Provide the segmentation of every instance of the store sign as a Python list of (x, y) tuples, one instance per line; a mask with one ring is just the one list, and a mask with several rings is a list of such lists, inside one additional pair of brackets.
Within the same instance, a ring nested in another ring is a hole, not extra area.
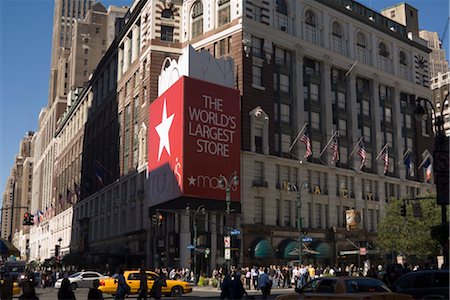
[[(225, 201), (225, 189), (219, 183), (220, 174), (227, 177), (234, 173), (240, 177), (240, 96), (238, 90), (187, 77), (182, 77), (150, 105), (148, 156), (150, 187), (150, 200), (152, 206), (184, 196), (221, 200)], [(240, 186), (231, 187), (231, 201), (240, 201)]]

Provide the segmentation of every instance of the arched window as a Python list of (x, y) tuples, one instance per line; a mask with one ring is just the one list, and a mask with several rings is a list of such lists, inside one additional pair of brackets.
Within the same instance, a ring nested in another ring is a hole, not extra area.
[(339, 23), (337, 22), (333, 22), (332, 27), (332, 34), (337, 37), (342, 37), (342, 29)]
[(316, 44), (317, 42), (316, 22), (316, 18), (313, 12), (309, 10), (308, 9), (305, 13), (305, 32), (306, 40)]
[(363, 48), (366, 48), (366, 40), (364, 34), (363, 35), (360, 31), (357, 35), (357, 46), (359, 46)]
[(173, 23), (169, 23), (174, 19), (174, 15), (171, 9), (164, 9), (161, 13), (162, 20), (161, 29), (161, 40), (164, 41), (173, 42), (174, 28)]
[(406, 67), (407, 63), (407, 60), (406, 55), (404, 51), (400, 51), (399, 56), (399, 61), (401, 65), (405, 65)]
[(386, 46), (382, 41), (379, 45), (379, 55), (383, 57), (388, 57), (389, 55), (388, 51), (387, 50)]
[(316, 19), (314, 13), (308, 10), (307, 12), (306, 10), (305, 17), (305, 23), (307, 24), (315, 27), (316, 25)]
[(218, 3), (218, 26), (221, 26), (230, 22), (230, 0), (219, 0)]
[(400, 74), (399, 75), (403, 78), (408, 80), (409, 78), (408, 63), (406, 54), (404, 51), (400, 51), (399, 54), (399, 70)]
[(389, 53), (386, 46), (383, 42), (380, 42), (379, 45), (379, 68), (383, 70), (388, 72), (390, 71), (389, 58)]
[(288, 10), (287, 5), (285, 0), (277, 0), (276, 3), (276, 20), (277, 28), (283, 31), (287, 32), (288, 28)]
[(191, 12), (192, 22), (192, 35), (191, 33), (192, 38), (194, 38), (202, 34), (203, 32), (203, 5), (201, 1), (196, 1), (198, 2), (195, 2), (192, 8), (192, 14)]
[(343, 53), (344, 49), (343, 48), (342, 29), (341, 25), (337, 22), (333, 22), (332, 25), (332, 33), (331, 40), (332, 38), (331, 44), (332, 50), (338, 53), (344, 54)]
[(367, 54), (366, 39), (364, 34), (360, 32), (359, 31), (356, 37), (356, 59), (361, 62), (366, 63), (368, 63)]
[(171, 19), (175, 18), (174, 17), (174, 15), (171, 9), (164, 9), (161, 13), (162, 18)]

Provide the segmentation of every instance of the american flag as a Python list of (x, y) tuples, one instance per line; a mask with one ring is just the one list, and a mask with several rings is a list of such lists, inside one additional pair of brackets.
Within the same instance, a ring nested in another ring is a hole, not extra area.
[(385, 147), (385, 148), (381, 156), (380, 157), (382, 161), (383, 159), (384, 163), (384, 173), (385, 175), (388, 170), (389, 166), (389, 159), (388, 148), (390, 147), (386, 146)]
[(425, 175), (426, 182), (430, 182), (431, 180), (432, 170), (432, 166), (431, 159), (428, 157), (423, 165), (423, 167), (425, 170)]
[(334, 163), (339, 160), (339, 146), (337, 136), (337, 134), (336, 134), (330, 147), (333, 151), (332, 163)]
[(312, 155), (312, 151), (311, 142), (307, 132), (308, 128), (306, 127), (302, 135), (300, 140), (306, 145), (306, 149), (305, 156), (303, 157), (307, 158)]
[(364, 167), (366, 163), (367, 153), (365, 149), (364, 142), (362, 139), (359, 145), (359, 148), (357, 152), (360, 157), (361, 157), (361, 161), (360, 170)]

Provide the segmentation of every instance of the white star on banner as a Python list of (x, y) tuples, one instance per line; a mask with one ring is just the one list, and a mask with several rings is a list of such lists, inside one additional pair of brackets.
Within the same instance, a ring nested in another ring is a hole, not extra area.
[(170, 157), (171, 154), (170, 149), (170, 144), (169, 133), (175, 114), (170, 115), (172, 116), (167, 117), (166, 100), (165, 98), (164, 100), (162, 116), (162, 120), (160, 124), (155, 127), (155, 129), (157, 132), (160, 138), (159, 148), (158, 155), (158, 160), (159, 162), (163, 149), (167, 149), (166, 150)]
[(188, 178), (189, 184), (190, 185), (191, 185), (195, 186), (196, 178), (192, 175)]

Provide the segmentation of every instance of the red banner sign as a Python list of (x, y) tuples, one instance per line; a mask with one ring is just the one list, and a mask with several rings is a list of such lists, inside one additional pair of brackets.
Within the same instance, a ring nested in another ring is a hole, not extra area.
[[(219, 183), (219, 178), (221, 174), (227, 178), (234, 173), (240, 176), (240, 98), (238, 90), (187, 77), (182, 77), (163, 94), (151, 104), (150, 109), (148, 160), (150, 176), (150, 197), (152, 205), (154, 205), (175, 199), (181, 196), (186, 196), (220, 200), (225, 200), (225, 189)], [(240, 201), (240, 190), (238, 186), (231, 185), (231, 200)]]

